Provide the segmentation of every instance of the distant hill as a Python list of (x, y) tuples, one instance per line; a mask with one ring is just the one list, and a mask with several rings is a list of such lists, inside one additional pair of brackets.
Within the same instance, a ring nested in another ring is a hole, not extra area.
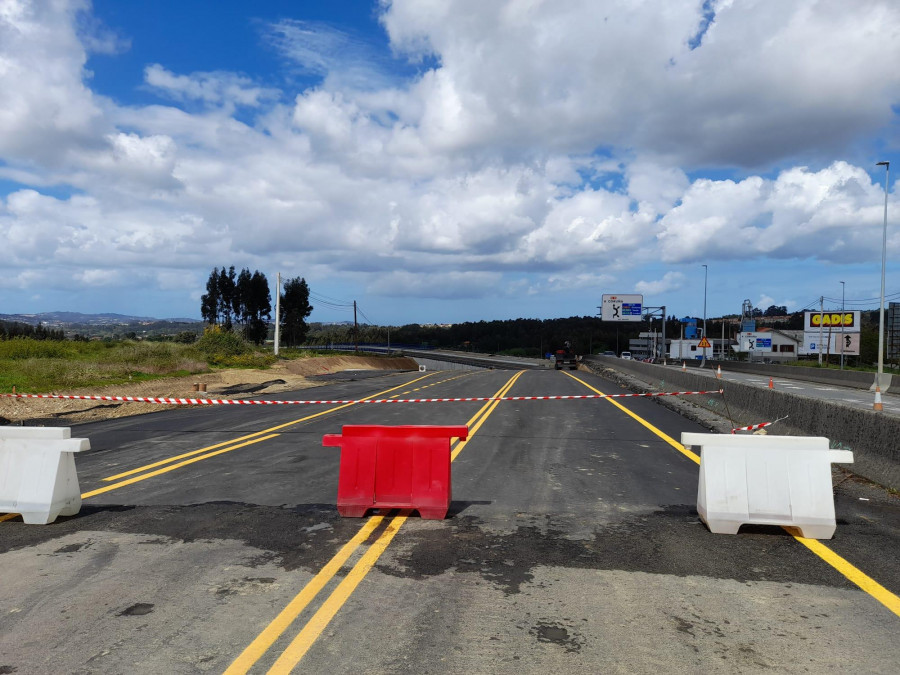
[(186, 318), (174, 318), (160, 319), (149, 317), (132, 316), (113, 313), (85, 314), (76, 312), (57, 311), (32, 314), (0, 314), (0, 321), (17, 322), (32, 325), (39, 325), (64, 327), (85, 326), (112, 326), (159, 323), (186, 323), (190, 324), (201, 323), (201, 320)]

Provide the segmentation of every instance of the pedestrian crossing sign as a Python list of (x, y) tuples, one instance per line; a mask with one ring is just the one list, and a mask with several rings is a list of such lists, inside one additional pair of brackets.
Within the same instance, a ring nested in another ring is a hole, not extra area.
[(707, 338), (704, 336), (699, 343), (698, 347), (701, 348), (711, 348), (711, 345)]

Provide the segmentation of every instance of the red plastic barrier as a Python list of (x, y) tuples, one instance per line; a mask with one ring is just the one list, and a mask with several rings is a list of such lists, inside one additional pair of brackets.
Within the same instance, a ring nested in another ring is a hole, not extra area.
[(345, 517), (362, 517), (371, 508), (404, 508), (417, 509), (423, 519), (443, 519), (448, 511), (451, 499), (450, 438), (467, 439), (468, 426), (412, 426), (344, 425), (341, 435), (331, 434), (323, 436), (323, 445), (341, 447), (337, 505), (339, 513)]

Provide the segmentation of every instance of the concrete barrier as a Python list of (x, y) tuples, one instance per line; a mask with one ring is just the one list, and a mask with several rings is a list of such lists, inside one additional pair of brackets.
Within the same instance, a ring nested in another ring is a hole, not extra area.
[[(876, 374), (871, 372), (840, 370), (780, 364), (768, 364), (739, 361), (728, 361), (706, 360), (706, 367), (714, 371), (719, 367), (726, 371), (755, 374), (767, 377), (780, 377), (873, 391)], [(699, 368), (700, 363), (697, 359), (684, 358), (686, 359), (668, 359), (668, 363), (680, 365), (684, 362), (686, 369)], [(587, 358), (599, 363), (615, 363), (617, 357), (589, 356)], [(886, 393), (891, 385), (892, 375), (886, 372), (882, 377), (882, 393)]]
[[(788, 417), (769, 430), (787, 436), (821, 436), (829, 438), (832, 448), (852, 450), (854, 457), (854, 473), (890, 488), (900, 489), (900, 417), (854, 408), (831, 401), (803, 396), (778, 390), (713, 379), (687, 369), (685, 373), (679, 369), (609, 357), (589, 357), (584, 361), (602, 374), (602, 368), (607, 367), (632, 376), (646, 383), (649, 389), (658, 391), (705, 390), (713, 383), (725, 391), (724, 396), (695, 396), (682, 399), (687, 404), (713, 412), (729, 420), (736, 427)], [(666, 404), (667, 398), (657, 399), (661, 404)]]
[(81, 506), (81, 494), (75, 466), (73, 453), (90, 449), (89, 439), (72, 439), (70, 428), (22, 427), (0, 427), (0, 513), (20, 513), (27, 524), (47, 524), (52, 522), (60, 515), (66, 516), (77, 515)]
[(682, 433), (681, 441), (685, 446), (700, 447), (701, 458), (697, 508), (700, 516), (713, 533), (736, 534), (742, 524), (760, 524), (796, 527), (805, 538), (829, 539), (833, 536), (836, 526), (830, 466), (832, 462), (853, 463), (853, 452), (829, 449), (829, 439), (822, 437), (751, 436), (719, 434)]

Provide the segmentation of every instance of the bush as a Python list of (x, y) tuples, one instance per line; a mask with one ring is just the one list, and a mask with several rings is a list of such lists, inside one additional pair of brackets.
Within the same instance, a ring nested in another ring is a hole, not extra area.
[(211, 366), (261, 368), (272, 364), (276, 360), (273, 355), (256, 351), (254, 347), (234, 332), (222, 330), (218, 325), (206, 329), (203, 335), (193, 346)]
[(0, 341), (0, 358), (5, 359), (19, 360), (39, 358), (66, 358), (72, 355), (74, 350), (70, 349), (70, 344), (63, 341), (47, 340), (38, 340), (18, 337), (13, 339)]
[(182, 331), (177, 334), (174, 338), (174, 342), (182, 344), (193, 344), (198, 341), (199, 336), (195, 333), (191, 331)]
[(252, 351), (252, 347), (236, 333), (222, 330), (218, 325), (205, 329), (203, 336), (196, 341), (195, 348), (208, 357), (237, 356)]

